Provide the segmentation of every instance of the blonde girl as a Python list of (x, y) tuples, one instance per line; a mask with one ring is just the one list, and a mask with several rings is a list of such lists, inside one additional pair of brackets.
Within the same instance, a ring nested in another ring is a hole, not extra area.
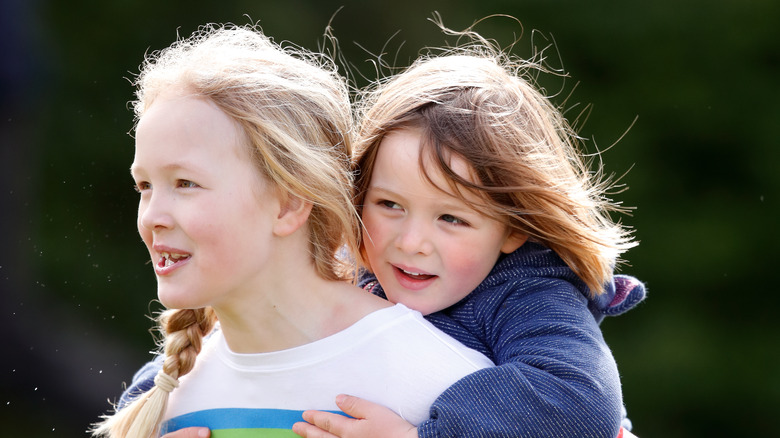
[(486, 357), (465, 348), (426, 322), (418, 313), (372, 296), (349, 282), (349, 268), (336, 256), (342, 246), (356, 251), (357, 219), (350, 197), (351, 113), (345, 84), (328, 58), (274, 43), (255, 27), (205, 26), (190, 36), (147, 58), (137, 80), (135, 155), (131, 170), (139, 194), (138, 230), (148, 249), (158, 284), (158, 298), (168, 309), (158, 319), (164, 337), (160, 367), (148, 392), (143, 372), (131, 388), (128, 401), (96, 427), (93, 435), (121, 438), (146, 438), (192, 426), (209, 427), (217, 437), (254, 433), (294, 436), (291, 427), (305, 409), (338, 410), (333, 400), (345, 387), (359, 396), (386, 405), (414, 425), (423, 421), (434, 398), (459, 378), (490, 364)]

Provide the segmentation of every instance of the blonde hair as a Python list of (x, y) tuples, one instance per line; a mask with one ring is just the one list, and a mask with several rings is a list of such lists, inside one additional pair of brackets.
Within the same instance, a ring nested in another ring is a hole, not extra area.
[[(510, 56), (470, 29), (456, 33), (439, 24), (445, 32), (467, 38), (470, 42), (437, 55), (425, 54), (407, 69), (385, 81), (378, 81), (361, 99), (361, 123), (356, 142), (353, 166), (357, 172), (355, 198), (356, 207), (361, 214), (363, 201), (369, 185), (378, 148), (384, 136), (393, 130), (414, 127), (422, 130), (423, 144), (420, 166), (426, 177), (432, 171), (423, 165), (433, 163), (434, 168), (447, 177), (456, 194), (465, 189), (478, 194), (486, 202), (478, 207), (461, 195), (464, 201), (495, 218), (507, 222), (510, 228), (554, 250), (588, 287), (593, 295), (601, 294), (612, 275), (620, 254), (635, 245), (628, 230), (611, 220), (608, 212), (624, 210), (605, 196), (611, 185), (600, 169), (591, 174), (579, 151), (578, 138), (557, 107), (533, 85), (530, 73), (543, 71), (542, 65)], [(460, 156), (469, 164), (477, 181), (473, 182), (458, 175), (448, 166), (451, 155)]]
[[(347, 84), (336, 71), (335, 64), (324, 55), (311, 53), (292, 46), (282, 47), (264, 36), (256, 26), (202, 26), (189, 38), (178, 40), (169, 47), (146, 58), (136, 82), (138, 96), (133, 108), (138, 120), (159, 95), (172, 87), (210, 100), (242, 128), (246, 145), (260, 173), (277, 186), (283, 195), (299, 198), (313, 204), (308, 220), (309, 241), (312, 261), (319, 275), (327, 280), (347, 280), (354, 276), (354, 266), (336, 255), (343, 246), (356, 252), (359, 219), (351, 201), (352, 175), (349, 170), (352, 118)], [(163, 346), (165, 361), (152, 389), (104, 420), (92, 433), (97, 436), (144, 438), (156, 435), (166, 407), (168, 393), (178, 385), (178, 379), (192, 369), (201, 347), (201, 339), (213, 329), (217, 318), (211, 308), (167, 310), (159, 317), (159, 324), (165, 336)]]

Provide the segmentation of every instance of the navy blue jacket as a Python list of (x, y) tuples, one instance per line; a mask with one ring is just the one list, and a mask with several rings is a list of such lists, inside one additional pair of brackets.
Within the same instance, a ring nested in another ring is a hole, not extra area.
[[(630, 309), (645, 297), (645, 287), (633, 277), (617, 275), (606, 287), (606, 293), (590, 300), (587, 287), (554, 252), (538, 244), (527, 243), (513, 253), (500, 259), (486, 279), (469, 295), (452, 307), (428, 316), (433, 324), (466, 345), (485, 354), (496, 363), (496, 367), (481, 370), (463, 378), (444, 392), (433, 404), (430, 419), (418, 427), (419, 438), (464, 437), (617, 437), (624, 414), (619, 376), (615, 362), (598, 326), (605, 315), (617, 315)], [(385, 296), (380, 286), (365, 275), (360, 284), (381, 296)], [(622, 424), (630, 429), (630, 421)]]

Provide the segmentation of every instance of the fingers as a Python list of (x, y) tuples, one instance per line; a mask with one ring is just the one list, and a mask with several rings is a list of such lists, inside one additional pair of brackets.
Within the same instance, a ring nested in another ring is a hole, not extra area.
[(319, 438), (344, 437), (352, 422), (357, 421), (341, 415), (329, 412), (317, 411), (305, 411), (302, 418), (309, 424), (302, 423), (301, 429), (308, 435), (301, 435), (311, 438)]
[(338, 438), (337, 435), (334, 435), (327, 431), (323, 430), (316, 426), (312, 424), (305, 422), (299, 422), (294, 424), (292, 428), (293, 432), (300, 436), (304, 438)]
[(346, 414), (354, 418), (366, 418), (370, 416), (370, 413), (378, 408), (384, 408), (376, 404), (357, 397), (343, 394), (336, 396), (336, 404)]
[(162, 438), (210, 438), (210, 431), (208, 428), (198, 427), (191, 427), (189, 428), (182, 429), (166, 434)]

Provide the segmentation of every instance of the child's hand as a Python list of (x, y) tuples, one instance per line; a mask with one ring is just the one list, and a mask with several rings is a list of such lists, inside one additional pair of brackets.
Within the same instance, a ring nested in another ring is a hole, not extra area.
[(208, 438), (210, 435), (210, 430), (207, 428), (190, 427), (190, 428), (181, 429), (174, 432), (168, 433), (161, 438)]
[(417, 428), (386, 407), (353, 396), (339, 395), (336, 399), (336, 403), (342, 411), (354, 418), (350, 418), (337, 414), (319, 411), (305, 411), (302, 416), (306, 422), (296, 423), (293, 427), (294, 432), (304, 438), (384, 438), (417, 438)]

